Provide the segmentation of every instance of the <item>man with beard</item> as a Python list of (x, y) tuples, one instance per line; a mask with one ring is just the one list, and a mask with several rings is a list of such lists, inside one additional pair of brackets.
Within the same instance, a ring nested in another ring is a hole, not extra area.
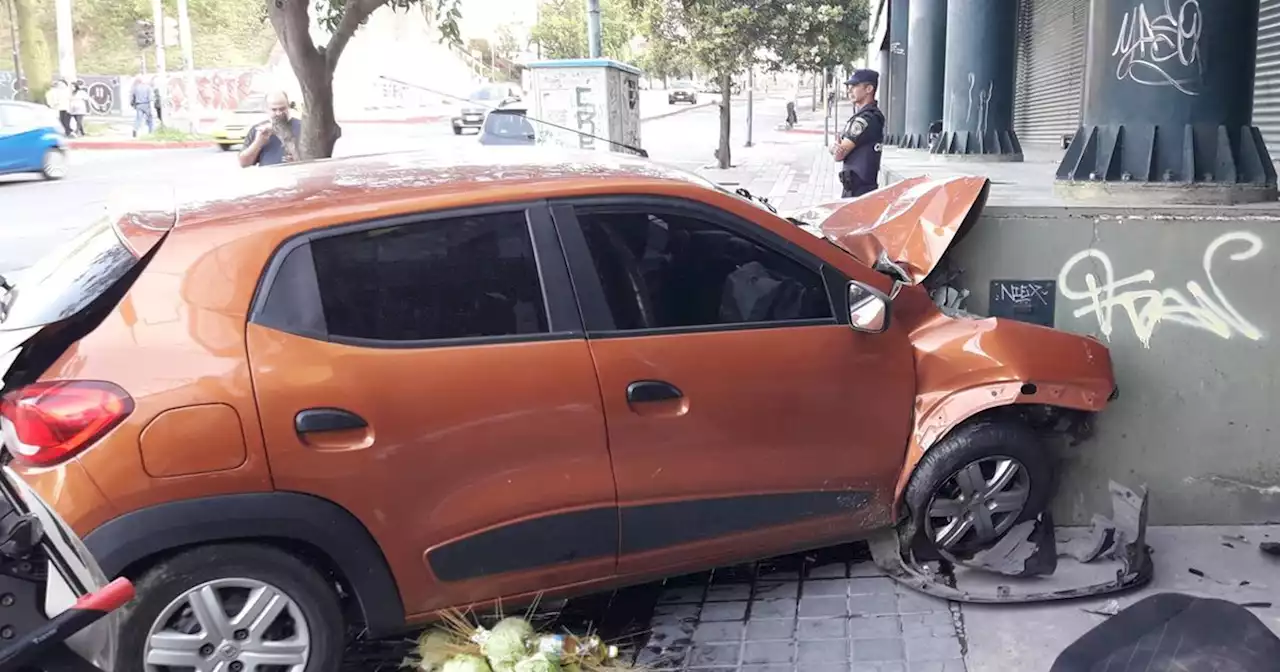
[(291, 108), (287, 95), (281, 90), (270, 94), (267, 98), (270, 119), (249, 130), (238, 158), (241, 167), (272, 165), (297, 161), (300, 157), (299, 146), (301, 131), (301, 121), (290, 117)]

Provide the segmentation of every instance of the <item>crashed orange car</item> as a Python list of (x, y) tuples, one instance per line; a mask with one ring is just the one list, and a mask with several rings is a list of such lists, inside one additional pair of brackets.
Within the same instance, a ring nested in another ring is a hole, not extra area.
[(213, 191), (113, 213), (0, 290), (3, 442), (15, 468), (82, 536), (108, 574), (135, 579), (139, 597), (125, 612), (117, 670), (256, 669), (335, 670), (346, 631), (385, 635), (429, 619), (441, 608), (594, 590), (907, 529), (919, 549), (960, 556), (987, 548), (1047, 506), (1054, 476), (1044, 436), (1056, 421), (1102, 411), (1115, 388), (1108, 350), (1095, 340), (1039, 326), (940, 311), (922, 282), (981, 208), (986, 179), (917, 180), (833, 207), (814, 223), (784, 218), (763, 202), (647, 161), (603, 153), (567, 154), (532, 148), (459, 157), (409, 153), (294, 164), (249, 171)]

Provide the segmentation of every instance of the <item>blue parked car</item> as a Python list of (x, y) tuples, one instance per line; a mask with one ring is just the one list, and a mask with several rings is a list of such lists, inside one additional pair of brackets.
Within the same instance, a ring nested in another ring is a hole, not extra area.
[(19, 101), (0, 101), (0, 175), (19, 173), (40, 173), (47, 179), (53, 180), (65, 177), (67, 173), (67, 159), (65, 142), (56, 113), (45, 106)]

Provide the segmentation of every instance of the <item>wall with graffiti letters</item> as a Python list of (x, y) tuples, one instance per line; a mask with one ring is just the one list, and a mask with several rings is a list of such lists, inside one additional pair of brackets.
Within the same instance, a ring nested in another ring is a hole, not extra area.
[(972, 292), (964, 308), (977, 314), (1044, 324), (1096, 337), (1110, 347), (1120, 396), (1096, 420), (1094, 438), (1063, 453), (1066, 470), (1058, 500), (1058, 519), (1086, 524), (1094, 512), (1108, 511), (1107, 479), (1152, 489), (1152, 524), (1252, 524), (1280, 520), (1280, 296), (1280, 210), (1247, 210), (1225, 216), (1221, 210), (1123, 211), (1119, 209), (1038, 209), (992, 206), (947, 258), (953, 270), (963, 271), (957, 285)]

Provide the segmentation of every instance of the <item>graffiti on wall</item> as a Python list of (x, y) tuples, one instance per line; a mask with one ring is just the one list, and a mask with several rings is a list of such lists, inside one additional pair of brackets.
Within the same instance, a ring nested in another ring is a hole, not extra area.
[[(195, 95), (189, 94), (185, 75), (181, 72), (167, 72), (164, 77), (167, 109), (183, 113), (188, 110), (193, 98), (197, 101), (200, 109), (207, 111), (221, 111), (234, 110), (249, 94), (254, 92), (254, 83), (261, 73), (256, 70), (235, 69), (231, 70), (197, 70), (192, 73)], [(126, 98), (133, 85), (133, 77), (121, 82), (120, 90)], [(156, 81), (157, 86), (162, 82)]]
[(1170, 86), (1187, 95), (1199, 95), (1196, 87), (1201, 75), (1200, 41), (1203, 22), (1198, 0), (1159, 0), (1160, 7), (1154, 15), (1147, 10), (1146, 2), (1141, 0), (1122, 20), (1112, 55), (1118, 58), (1116, 77), (1119, 81), (1129, 80), (1145, 86)]
[[(1255, 341), (1263, 339), (1263, 333), (1232, 305), (1214, 278), (1214, 266), (1221, 256), (1232, 262), (1246, 261), (1257, 256), (1263, 248), (1263, 241), (1251, 231), (1228, 232), (1213, 240), (1206, 248), (1201, 259), (1208, 290), (1194, 279), (1185, 283), (1186, 293), (1172, 287), (1161, 289), (1156, 286), (1156, 273), (1150, 269), (1122, 278), (1116, 279), (1113, 263), (1105, 252), (1092, 248), (1083, 250), (1070, 258), (1062, 267), (1058, 280), (1059, 291), (1065, 298), (1083, 304), (1073, 310), (1074, 317), (1094, 316), (1103, 335), (1110, 341), (1114, 328), (1117, 309), (1127, 316), (1140, 343), (1148, 349), (1156, 326), (1165, 322), (1179, 324), (1229, 339), (1237, 335)], [(1101, 278), (1090, 270), (1088, 261), (1101, 273)]]

